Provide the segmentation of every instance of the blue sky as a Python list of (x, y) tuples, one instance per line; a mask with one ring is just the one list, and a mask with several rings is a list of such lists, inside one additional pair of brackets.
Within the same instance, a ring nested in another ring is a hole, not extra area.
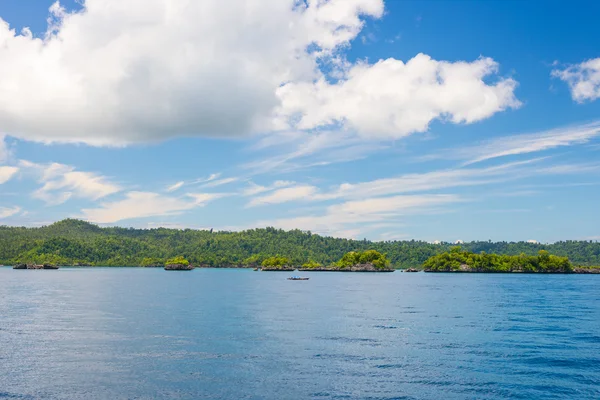
[(592, 1), (398, 1), (366, 0), (227, 2), (208, 0), (196, 3), (161, 0), (88, 0), (81, 5), (74, 1), (4, 0), (0, 5), (0, 161), (0, 224), (38, 226), (71, 216), (110, 226), (201, 228), (236, 230), (268, 226), (307, 230), (333, 236), (382, 240), (406, 239), (439, 240), (530, 240), (599, 239), (600, 153), (600, 35), (597, 26), (600, 4)]

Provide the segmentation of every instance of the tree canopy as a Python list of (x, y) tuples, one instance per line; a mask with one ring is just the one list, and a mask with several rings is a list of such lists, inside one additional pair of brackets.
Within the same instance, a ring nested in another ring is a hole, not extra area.
[[(385, 255), (391, 266), (398, 268), (420, 267), (430, 257), (450, 251), (454, 245), (449, 243), (434, 244), (421, 241), (388, 241), (376, 242), (327, 237), (300, 230), (285, 231), (273, 228), (255, 229), (238, 232), (212, 232), (208, 230), (142, 229), (112, 227), (102, 228), (86, 222), (70, 219), (39, 228), (10, 227), (0, 226), (0, 264), (11, 265), (18, 263), (48, 263), (60, 265), (133, 266), (160, 266), (173, 257), (182, 256), (194, 265), (222, 266), (249, 265), (260, 265), (265, 259), (279, 255), (290, 259), (292, 265), (301, 265), (310, 261), (323, 265), (330, 265), (342, 259), (346, 253), (373, 250)], [(463, 250), (475, 253), (483, 252), (517, 256), (521, 254), (537, 257), (539, 250), (545, 250), (557, 256), (567, 257), (576, 265), (600, 265), (600, 243), (589, 241), (565, 241), (548, 245), (522, 242), (501, 242), (480, 241), (463, 244)]]
[(177, 256), (167, 260), (165, 263), (165, 265), (182, 265), (187, 266), (190, 264), (189, 261), (182, 256)]
[(291, 260), (289, 258), (278, 256), (274, 256), (266, 259), (262, 262), (262, 266), (265, 267), (276, 267), (291, 266), (292, 264)]
[(467, 271), (470, 272), (520, 272), (553, 273), (565, 273), (573, 271), (573, 267), (567, 257), (559, 257), (554, 255), (550, 255), (547, 250), (540, 250), (537, 256), (529, 256), (522, 254), (515, 256), (507, 255), (489, 254), (482, 252), (478, 254), (462, 250), (462, 247), (454, 247), (450, 251), (432, 257), (425, 261), (424, 265), (425, 271), (438, 272)]
[(375, 250), (367, 250), (363, 252), (359, 252), (353, 251), (347, 253), (335, 264), (341, 268), (348, 268), (360, 264), (373, 264), (374, 268), (383, 269), (389, 266), (390, 263), (385, 254), (381, 254), (381, 253)]

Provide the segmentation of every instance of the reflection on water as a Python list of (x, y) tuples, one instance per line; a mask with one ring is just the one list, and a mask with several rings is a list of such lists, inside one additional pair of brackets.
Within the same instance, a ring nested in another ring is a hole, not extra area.
[(499, 398), (600, 399), (600, 338), (598, 334), (600, 311), (600, 278), (593, 276), (370, 274), (308, 273), (310, 281), (288, 281), (283, 274), (243, 270), (197, 270), (190, 272), (167, 272), (160, 269), (62, 269), (58, 271), (16, 271), (0, 267), (0, 399), (80, 398), (142, 399), (151, 398), (276, 399), (495, 399)]

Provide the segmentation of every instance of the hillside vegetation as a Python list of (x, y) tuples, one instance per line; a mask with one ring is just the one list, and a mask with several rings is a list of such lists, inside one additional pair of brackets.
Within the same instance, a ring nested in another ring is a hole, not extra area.
[[(278, 256), (289, 258), (294, 265), (309, 263), (328, 265), (335, 263), (348, 253), (376, 250), (386, 255), (392, 267), (400, 268), (419, 267), (430, 257), (450, 251), (453, 245), (449, 243), (435, 244), (419, 241), (394, 241), (376, 242), (325, 237), (299, 230), (287, 231), (271, 228), (257, 229), (238, 232), (219, 232), (167, 229), (102, 228), (86, 222), (70, 219), (39, 228), (0, 227), (0, 264), (11, 265), (19, 262), (50, 263), (60, 265), (133, 266), (152, 266), (163, 265), (170, 258), (181, 256), (195, 265), (225, 266), (230, 265), (260, 265), (266, 258)], [(540, 250), (545, 250), (557, 256), (568, 257), (574, 265), (600, 265), (600, 243), (588, 241), (569, 241), (546, 245), (521, 242), (515, 243), (482, 241), (462, 244), (464, 251), (476, 253), (482, 252), (509, 255), (520, 255), (537, 256)]]

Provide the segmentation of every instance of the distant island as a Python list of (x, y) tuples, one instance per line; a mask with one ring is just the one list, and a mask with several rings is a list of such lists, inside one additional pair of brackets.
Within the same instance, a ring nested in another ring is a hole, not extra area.
[(469, 273), (552, 273), (559, 274), (582, 273), (600, 273), (600, 268), (594, 267), (574, 267), (567, 257), (561, 257), (549, 254), (547, 250), (540, 250), (537, 256), (529, 256), (525, 254), (515, 255), (508, 255), (488, 254), (484, 252), (478, 254), (463, 250), (459, 245), (446, 252), (429, 258), (423, 265), (425, 272), (446, 272)]
[[(238, 232), (222, 232), (207, 230), (184, 230), (160, 228), (152, 229), (140, 229), (113, 227), (103, 228), (80, 220), (68, 219), (38, 228), (0, 226), (0, 264), (13, 266), (19, 264), (69, 266), (165, 267), (170, 259), (181, 256), (197, 268), (257, 268), (271, 258), (284, 257), (286, 265), (304, 270), (320, 270), (335, 271), (359, 268), (360, 260), (350, 259), (351, 265), (339, 265), (340, 261), (350, 253), (361, 254), (371, 250), (384, 255), (390, 269), (418, 269), (441, 270), (434, 265), (429, 268), (424, 265), (432, 258), (451, 252), (455, 245), (451, 243), (430, 243), (422, 241), (384, 241), (378, 242), (325, 237), (301, 230), (285, 231), (273, 228), (255, 229)], [(475, 254), (485, 253), (506, 256), (525, 256), (536, 257), (541, 249), (557, 257), (567, 257), (574, 271), (596, 271), (592, 266), (600, 264), (600, 243), (591, 241), (567, 241), (551, 244), (479, 241), (462, 244), (461, 250)], [(266, 268), (287, 269), (278, 266), (279, 261)], [(480, 268), (466, 263), (473, 269)]]
[[(374, 250), (368, 250), (363, 252), (356, 252), (354, 251), (346, 253), (341, 259), (329, 266), (325, 266), (314, 261), (310, 261), (302, 265), (299, 271), (308, 271), (317, 272), (321, 271), (328, 272), (392, 272), (396, 269), (390, 268), (390, 263), (386, 255)], [(291, 260), (285, 257), (277, 256), (268, 258), (262, 262), (262, 271), (293, 271), (296, 269)]]
[(169, 259), (165, 263), (164, 269), (168, 271), (190, 271), (194, 269), (194, 266), (190, 264), (188, 260), (181, 256), (180, 256)]

